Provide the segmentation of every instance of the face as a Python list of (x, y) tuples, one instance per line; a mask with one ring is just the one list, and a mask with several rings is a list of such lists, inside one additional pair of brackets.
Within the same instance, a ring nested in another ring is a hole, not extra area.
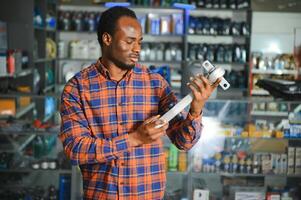
[(122, 17), (118, 20), (115, 32), (112, 36), (108, 35), (110, 40), (107, 44), (104, 40), (105, 45), (108, 45), (108, 50), (107, 57), (118, 67), (124, 70), (128, 70), (133, 68), (138, 60), (141, 49), (142, 35), (142, 31), (139, 22), (135, 19), (128, 17)]

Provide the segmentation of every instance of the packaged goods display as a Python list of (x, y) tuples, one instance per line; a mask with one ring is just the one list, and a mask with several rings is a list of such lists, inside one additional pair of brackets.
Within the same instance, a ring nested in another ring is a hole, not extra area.
[(240, 63), (244, 64), (248, 61), (247, 58), (248, 53), (245, 46), (236, 44), (232, 45), (220, 44), (189, 44), (188, 51), (188, 59), (193, 60), (205, 60), (207, 59), (213, 62), (222, 63)]
[(183, 55), (182, 51), (181, 44), (169, 43), (143, 43), (141, 49), (142, 47), (140, 54), (140, 60), (143, 61), (164, 61), (171, 62), (169, 61), (179, 62), (183, 60)]
[[(135, 12), (142, 29), (143, 37), (138, 63), (159, 74), (168, 82), (179, 102), (186, 101), (184, 111), (190, 111), (186, 103), (192, 101), (192, 95), (186, 96), (190, 91), (186, 84), (198, 73), (199, 67), (204, 68), (204, 74), (211, 84), (220, 75), (228, 82), (223, 82), (206, 101), (201, 113), (202, 131), (198, 142), (188, 151), (181, 150), (171, 142), (167, 136), (162, 137), (160, 152), (165, 155), (166, 185), (164, 199), (199, 200), (266, 199), (297, 200), (300, 195), (301, 159), (301, 109), (298, 99), (281, 99), (273, 95), (261, 97), (270, 93), (257, 83), (261, 80), (284, 80), (287, 85), (295, 80), (300, 70), (296, 59), (297, 53), (289, 52), (285, 49), (297, 48), (298, 38), (298, 26), (294, 25), (294, 30), (283, 28), (284, 32), (269, 35), (268, 31), (258, 33), (258, 28), (266, 28), (259, 24), (274, 18), (265, 18), (257, 24), (257, 10), (251, 10), (264, 2), (245, 0), (151, 1), (105, 2), (98, 0), (87, 1), (77, 0), (45, 0), (31, 1), (13, 0), (18, 3), (2, 3), (0, 7), (0, 102), (0, 182), (4, 184), (0, 191), (0, 199), (81, 199), (83, 195), (80, 168), (71, 166), (58, 139), (61, 120), (59, 112), (61, 93), (68, 81), (78, 72), (94, 63), (102, 56), (97, 34), (98, 23), (103, 12), (111, 5), (127, 5)], [(285, 45), (268, 49), (256, 48), (262, 36), (272, 41), (276, 37), (279, 41), (285, 38)], [(272, 32), (284, 26), (279, 19), (276, 24), (270, 23)], [(217, 71), (206, 69), (202, 65), (207, 59)], [(177, 110), (165, 119), (179, 116)], [(6, 7), (10, 7), (15, 15), (7, 14)], [(267, 49), (280, 50), (276, 53), (268, 53)], [(175, 103), (168, 105), (169, 110), (177, 107)], [(292, 13), (283, 12), (283, 20)], [(197, 139), (190, 136), (185, 134), (185, 139)], [(193, 120), (192, 125), (200, 126)], [(259, 14), (268, 14), (261, 10)], [(278, 2), (272, 2), (275, 7)]]
[(190, 16), (189, 23), (188, 32), (189, 34), (204, 35), (216, 35), (214, 36), (220, 35), (245, 36), (249, 36), (250, 34), (250, 29), (249, 25), (245, 22), (235, 22), (228, 18), (226, 19), (218, 18), (198, 17)]
[(233, 139), (225, 142), (228, 144), (237, 145), (240, 150), (231, 152), (227, 151), (218, 152), (212, 156), (204, 155), (193, 155), (193, 159), (192, 167), (194, 172), (213, 173), (245, 174), (251, 174), (284, 175), (293, 174), (300, 175), (300, 160), (298, 156), (300, 155), (300, 148), (288, 147), (287, 152), (279, 154), (275, 153), (251, 153), (244, 150), (250, 148), (247, 146), (251, 144), (249, 144), (243, 140)]
[[(181, 35), (184, 33), (183, 24), (183, 16), (180, 14), (175, 14), (167, 15), (150, 13), (143, 15), (139, 14), (138, 19), (141, 25), (143, 33), (147, 34), (156, 35)], [(60, 11), (58, 19), (58, 29), (62, 31), (66, 31), (89, 32), (97, 32), (97, 25), (101, 14), (100, 12), (70, 11)]]

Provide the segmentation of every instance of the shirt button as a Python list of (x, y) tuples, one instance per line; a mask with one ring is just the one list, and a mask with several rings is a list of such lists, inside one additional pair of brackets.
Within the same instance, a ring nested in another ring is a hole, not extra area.
[(120, 181), (120, 185), (123, 185), (125, 183), (121, 182)]
[(121, 122), (118, 124), (123, 125), (125, 124), (125, 122)]
[(121, 162), (120, 165), (123, 166), (126, 164), (123, 162)]
[(121, 106), (124, 104), (121, 102), (119, 102), (118, 105)]

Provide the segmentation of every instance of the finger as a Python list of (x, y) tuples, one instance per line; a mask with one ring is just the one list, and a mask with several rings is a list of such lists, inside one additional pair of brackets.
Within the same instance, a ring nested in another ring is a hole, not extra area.
[(218, 78), (212, 86), (215, 88), (218, 87), (219, 83), (220, 83), (222, 78)]
[(200, 76), (201, 81), (202, 81), (205, 88), (209, 88), (207, 87), (211, 86), (211, 84), (208, 79), (203, 76)]
[(144, 123), (144, 124), (148, 124), (156, 120), (160, 117), (160, 115), (156, 115), (156, 116), (151, 117), (145, 120)]
[(194, 96), (195, 97), (199, 95), (200, 95), (201, 92), (196, 89), (191, 83), (187, 83), (187, 85), (191, 90)]
[(199, 79), (195, 78), (193, 80), (192, 78), (192, 83), (195, 85), (197, 90), (202, 91), (205, 89), (204, 86), (203, 82)]
[(155, 128), (158, 129), (162, 127), (166, 129), (163, 130), (166, 130), (167, 129), (169, 124), (168, 121), (167, 121), (163, 119), (160, 119), (156, 121), (155, 124)]
[(167, 131), (161, 131), (151, 136), (151, 139), (154, 141), (158, 139), (167, 133), (165, 132)]

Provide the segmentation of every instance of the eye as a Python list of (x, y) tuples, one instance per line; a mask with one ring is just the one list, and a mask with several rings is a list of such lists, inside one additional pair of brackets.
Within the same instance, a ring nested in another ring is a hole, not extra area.
[(133, 42), (133, 40), (127, 40), (126, 43), (128, 44), (132, 44)]

